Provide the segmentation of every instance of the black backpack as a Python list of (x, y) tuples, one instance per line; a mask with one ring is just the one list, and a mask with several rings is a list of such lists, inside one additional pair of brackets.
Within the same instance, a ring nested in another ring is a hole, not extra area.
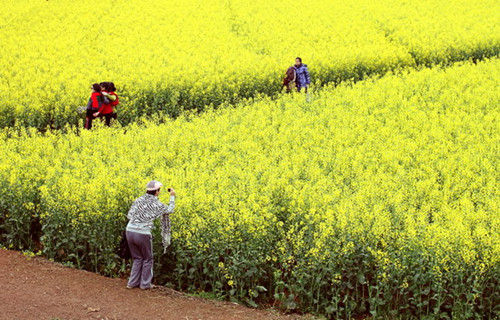
[(130, 249), (129, 248), (126, 235), (126, 230), (122, 231), (122, 235), (119, 246), (118, 251), (118, 256), (123, 259), (130, 259), (131, 257)]

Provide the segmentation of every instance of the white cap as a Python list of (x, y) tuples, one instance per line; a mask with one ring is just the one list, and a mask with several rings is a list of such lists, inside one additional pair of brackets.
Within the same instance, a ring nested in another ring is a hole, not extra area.
[(158, 182), (160, 181), (152, 180), (147, 184), (146, 189), (148, 191), (152, 191), (157, 190), (162, 187), (163, 187), (162, 183)]

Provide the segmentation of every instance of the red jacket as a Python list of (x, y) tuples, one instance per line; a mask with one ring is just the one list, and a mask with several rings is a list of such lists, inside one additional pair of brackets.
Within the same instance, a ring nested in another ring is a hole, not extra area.
[(99, 110), (102, 106), (102, 97), (101, 93), (95, 92), (92, 93), (87, 105), (87, 109), (92, 110)]
[(114, 92), (109, 92), (110, 95), (114, 95), (116, 97), (115, 101), (109, 101), (111, 102), (107, 104), (103, 103), (101, 108), (97, 111), (102, 114), (109, 114), (114, 112), (114, 107), (118, 105), (119, 104), (119, 100), (117, 94)]

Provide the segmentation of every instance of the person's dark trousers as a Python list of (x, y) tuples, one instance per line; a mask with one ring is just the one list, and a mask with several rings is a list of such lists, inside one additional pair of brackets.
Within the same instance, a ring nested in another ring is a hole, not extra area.
[(94, 118), (95, 118), (93, 114), (98, 111), (96, 110), (87, 109), (86, 111), (86, 115), (84, 127), (85, 129), (89, 129), (89, 131), (92, 127), (92, 122)]
[(117, 119), (117, 114), (115, 113), (108, 113), (110, 114), (106, 114), (100, 115), (101, 119), (104, 118), (105, 120), (105, 125), (109, 127), (111, 122), (111, 119)]
[(153, 276), (153, 263), (152, 240), (152, 236), (150, 235), (127, 231), (126, 235), (131, 255), (133, 259), (133, 263), (130, 276), (128, 283), (128, 287), (139, 287), (142, 289), (148, 289), (151, 287), (151, 283)]

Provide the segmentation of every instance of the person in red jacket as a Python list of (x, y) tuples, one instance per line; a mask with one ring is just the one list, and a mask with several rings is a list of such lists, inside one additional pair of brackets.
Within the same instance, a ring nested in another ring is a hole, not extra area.
[(114, 111), (114, 109), (119, 103), (119, 99), (117, 94), (115, 93), (116, 89), (113, 82), (103, 82), (100, 84), (101, 88), (101, 92), (104, 98), (104, 102), (98, 112), (94, 113), (94, 116), (97, 117), (105, 118), (105, 122), (106, 126), (110, 126), (111, 119), (117, 119), (117, 115)]
[(103, 101), (103, 97), (101, 93), (101, 89), (99, 84), (95, 83), (91, 86), (92, 92), (91, 97), (90, 97), (86, 107), (86, 117), (85, 121), (84, 128), (90, 130), (92, 126), (92, 122), (94, 118), (94, 114), (102, 107)]

